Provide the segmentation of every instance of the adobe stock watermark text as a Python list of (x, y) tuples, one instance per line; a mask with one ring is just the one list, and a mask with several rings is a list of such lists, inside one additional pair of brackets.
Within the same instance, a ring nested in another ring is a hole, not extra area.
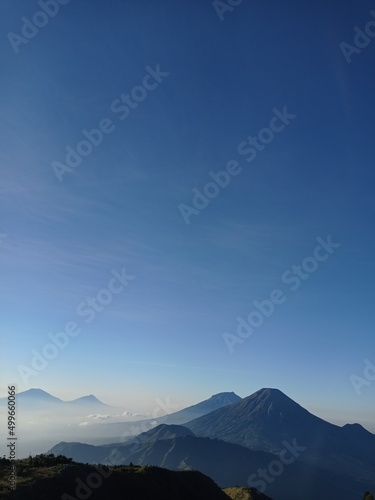
[[(212, 171), (209, 172), (210, 181), (205, 184), (203, 188), (192, 188), (193, 196), (190, 204), (180, 203), (178, 208), (186, 224), (190, 224), (190, 219), (193, 215), (197, 216), (209, 205), (210, 201), (214, 199), (229, 185), (232, 176), (237, 176), (242, 172), (243, 168), (237, 160), (231, 160), (226, 163), (225, 169), (216, 172)], [(261, 128), (255, 136), (249, 136), (238, 144), (237, 149), (238, 154), (245, 157), (246, 162), (251, 163), (257, 158), (258, 154), (265, 150), (266, 146), (270, 144), (274, 139), (275, 135), (285, 130), (285, 129), (297, 115), (289, 113), (285, 105), (281, 111), (276, 108), (272, 109), (273, 114), (267, 127)]]
[(22, 45), (27, 45), (30, 41), (32, 39), (36, 37), (41, 29), (47, 25), (51, 19), (55, 17), (59, 12), (61, 6), (68, 4), (72, 0), (39, 0), (38, 5), (41, 9), (34, 13), (31, 19), (24, 16), (21, 19), (22, 25), (21, 30), (21, 35), (13, 32), (8, 32), (7, 37), (15, 53), (18, 54)]
[(355, 54), (359, 55), (370, 43), (375, 36), (375, 10), (371, 10), (370, 13), (373, 19), (371, 19), (361, 28), (356, 25), (353, 29), (355, 34), (352, 43), (342, 42), (339, 45), (340, 48), (348, 64), (352, 63), (352, 55)]
[[(72, 172), (81, 164), (84, 158), (90, 156), (95, 149), (102, 143), (105, 137), (111, 134), (115, 131), (116, 127), (112, 119), (106, 116), (99, 120), (97, 128), (81, 130), (82, 137), (74, 147), (68, 144), (65, 148), (65, 162), (57, 161), (53, 161), (51, 165), (59, 182), (62, 182), (64, 174)], [(142, 79), (141, 84), (134, 86), (127, 94), (123, 93), (117, 98), (113, 100), (110, 106), (111, 112), (115, 114), (119, 120), (124, 120), (130, 115), (131, 111), (137, 108), (139, 104), (145, 100), (150, 92), (156, 89), (170, 73), (160, 70), (160, 63), (154, 67), (146, 66), (146, 73)]]
[[(36, 376), (48, 366), (49, 362), (57, 357), (59, 353), (67, 347), (70, 342), (71, 338), (77, 337), (83, 331), (76, 320), (66, 322), (64, 329), (55, 334), (51, 332), (48, 335), (50, 342), (47, 342), (40, 350), (32, 349), (30, 366), (21, 364), (17, 366), (17, 370), (24, 384), (28, 387), (30, 376)], [(97, 315), (105, 310), (113, 300), (114, 296), (122, 292), (135, 277), (131, 275), (126, 275), (125, 267), (119, 272), (114, 269), (111, 272), (111, 277), (108, 281), (107, 286), (99, 290), (94, 297), (88, 297), (77, 305), (75, 314), (79, 317), (85, 317), (84, 322), (88, 324), (92, 323)]]
[[(222, 335), (224, 341), (230, 353), (234, 353), (234, 345), (241, 344), (254, 333), (254, 331), (263, 325), (265, 320), (273, 315), (277, 306), (284, 304), (287, 300), (287, 296), (282, 289), (274, 288), (270, 293), (268, 298), (261, 300), (254, 300), (252, 304), (253, 308), (248, 314), (246, 319), (241, 316), (237, 316), (236, 321), (237, 325), (236, 330), (236, 334), (226, 333)], [(294, 292), (300, 288), (301, 284), (307, 280), (318, 269), (322, 262), (327, 260), (341, 244), (332, 242), (330, 234), (324, 239), (319, 236), (316, 240), (318, 244), (313, 251), (311, 256), (304, 258), (300, 265), (294, 265), (281, 274), (281, 282), (288, 286), (290, 291)]]

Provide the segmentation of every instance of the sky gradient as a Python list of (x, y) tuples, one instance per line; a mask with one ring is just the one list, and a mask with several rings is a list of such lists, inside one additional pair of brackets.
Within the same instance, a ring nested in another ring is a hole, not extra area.
[[(263, 387), (277, 387), (305, 407), (332, 421), (359, 421), (373, 431), (375, 382), (367, 378), (358, 395), (349, 378), (353, 373), (364, 378), (365, 358), (375, 364), (373, 313), (375, 273), (374, 202), (374, 124), (375, 38), (367, 38), (348, 61), (339, 44), (353, 44), (356, 26), (362, 29), (372, 19), (373, 2), (245, 1), (223, 12), (210, 1), (107, 1), (73, 1), (59, 5), (59, 11), (32, 37), (17, 45), (9, 32), (22, 37), (23, 17), (29, 20), (41, 9), (37, 2), (4, 0), (1, 7), (0, 137), (1, 199), (1, 396), (6, 394), (6, 385), (16, 383), (20, 391), (37, 386), (65, 400), (93, 393), (101, 400), (137, 411), (152, 410), (155, 399), (169, 398), (182, 408), (222, 391), (233, 391), (244, 397)], [(276, 288), (282, 292), (286, 300), (231, 352), (222, 334), (236, 335), (237, 317), (246, 318), (254, 309), (253, 302), (268, 299)], [(292, 291), (283, 274), (302, 264), (329, 235), (338, 246)], [(39, 352), (70, 323), (71, 334), (58, 337), (66, 345), (25, 383), (19, 366), (32, 367), (33, 349)], [(214, 197), (192, 202), (220, 170), (225, 187), (205, 188)], [(65, 158), (77, 145), (87, 156)], [(181, 212), (181, 204), (192, 209), (187, 221)], [(66, 168), (60, 176), (56, 174), (56, 162)], [(86, 144), (88, 134), (97, 145)], [(87, 303), (96, 297), (96, 307)]]

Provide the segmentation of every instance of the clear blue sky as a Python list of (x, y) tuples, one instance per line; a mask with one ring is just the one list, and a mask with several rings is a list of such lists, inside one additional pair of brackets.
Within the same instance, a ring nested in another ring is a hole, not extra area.
[[(0, 78), (1, 245), (1, 392), (4, 396), (7, 383), (18, 383), (19, 391), (38, 386), (66, 400), (91, 393), (108, 403), (120, 403), (135, 410), (153, 407), (155, 398), (169, 398), (181, 407), (209, 397), (213, 393), (232, 390), (244, 397), (262, 387), (277, 387), (303, 405), (328, 418), (369, 423), (374, 415), (375, 382), (367, 383), (357, 396), (349, 377), (352, 373), (362, 376), (365, 358), (375, 363), (374, 330), (374, 125), (375, 37), (347, 61), (339, 43), (353, 43), (355, 25), (362, 28), (372, 19), (373, 2), (247, 1), (219, 15), (211, 1), (73, 1), (59, 7), (59, 11), (30, 39), (8, 38), (10, 32), (22, 37), (24, 15), (30, 21), (41, 8), (36, 2), (4, 0), (0, 24), (2, 72)], [(245, 317), (254, 309), (253, 301), (267, 299), (275, 288), (283, 291), (286, 301), (231, 353), (223, 340), (223, 333), (236, 334), (236, 317)], [(69, 322), (75, 322), (82, 331), (25, 384), (17, 367), (31, 365), (33, 348), (39, 351)], [(178, 206), (192, 206), (193, 189), (204, 190), (212, 172), (222, 171), (233, 160), (238, 171), (203, 210), (190, 214), (187, 225)], [(340, 244), (294, 292), (281, 276), (315, 252), (318, 237), (328, 238)], [(108, 132), (79, 165), (63, 173), (60, 182), (51, 164), (66, 164), (67, 146), (74, 148), (85, 138), (81, 130), (97, 129), (100, 125)], [(100, 295), (108, 304), (99, 312), (78, 315), (77, 307), (87, 311), (87, 297), (95, 297), (123, 267), (133, 278), (120, 293)], [(255, 160), (246, 162), (244, 141), (259, 134), (284, 107), (294, 116), (286, 126), (278, 119), (276, 133), (262, 132), (266, 145), (258, 141)], [(38, 15), (35, 23), (43, 24), (47, 17)], [(129, 106), (118, 101), (132, 95)]]

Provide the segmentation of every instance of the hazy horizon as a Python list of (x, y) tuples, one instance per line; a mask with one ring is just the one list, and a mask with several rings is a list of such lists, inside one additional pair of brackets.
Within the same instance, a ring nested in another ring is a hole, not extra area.
[[(23, 392), (34, 389), (41, 390), (65, 402), (70, 402), (86, 396), (92, 395), (102, 403), (108, 406), (107, 414), (111, 421), (123, 421), (117, 417), (121, 417), (116, 413), (111, 414), (111, 410), (122, 409), (128, 413), (126, 420), (149, 418), (153, 418), (176, 412), (205, 400), (207, 400), (213, 396), (226, 392), (233, 392), (242, 399), (251, 395), (266, 387), (260, 387), (246, 395), (239, 394), (238, 391), (220, 391), (205, 395), (200, 399), (182, 400), (174, 400), (168, 395), (163, 399), (157, 398), (153, 400), (143, 401), (143, 406), (130, 407), (125, 398), (121, 397), (109, 400), (98, 396), (94, 391), (84, 393), (67, 398), (39, 387), (33, 387)], [(317, 406), (311, 403), (304, 404), (300, 401), (292, 398), (289, 394), (282, 391), (287, 396), (306, 409), (311, 413), (335, 425), (342, 426), (348, 423), (359, 423), (369, 431), (375, 434), (375, 425), (373, 420), (357, 420), (355, 411), (348, 411), (347, 413), (336, 415), (332, 412), (333, 407), (323, 407)], [(0, 398), (5, 398), (6, 394), (0, 393)], [(280, 388), (274, 387), (270, 389), (278, 389)]]

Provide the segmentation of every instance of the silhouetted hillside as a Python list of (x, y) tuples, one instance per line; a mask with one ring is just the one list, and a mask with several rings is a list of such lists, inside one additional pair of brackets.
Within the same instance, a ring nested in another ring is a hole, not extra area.
[(208, 477), (197, 471), (191, 471), (175, 472), (156, 467), (126, 467), (122, 466), (111, 468), (105, 467), (97, 467), (75, 463), (65, 466), (61, 464), (52, 466), (28, 467), (23, 466), (20, 461), (19, 465), (17, 490), (9, 493), (6, 492), (7, 485), (6, 483), (8, 470), (2, 466), (0, 473), (0, 498), (12, 500), (70, 500), (80, 498), (90, 498), (90, 500), (132, 500), (148, 499), (163, 500), (189, 500), (193, 499), (212, 500), (228, 500), (228, 496)]
[(232, 488), (227, 488), (223, 490), (232, 500), (271, 500), (269, 497), (261, 493), (254, 488), (238, 487)]
[[(222, 488), (236, 485), (245, 486), (252, 485), (278, 500), (317, 500), (330, 500), (336, 496), (348, 500), (357, 500), (359, 493), (371, 487), (367, 484), (360, 485), (352, 478), (330, 472), (316, 465), (308, 465), (301, 462), (292, 460), (293, 456), (288, 451), (288, 465), (282, 468), (282, 474), (275, 476), (271, 474), (270, 483), (263, 480), (258, 473), (260, 469), (267, 471), (270, 464), (278, 460), (278, 456), (265, 452), (251, 450), (242, 446), (220, 440), (187, 435), (183, 437), (171, 437), (173, 432), (169, 436), (164, 425), (150, 431), (150, 439), (146, 440), (148, 432), (140, 442), (133, 441), (126, 445), (95, 446), (95, 452), (102, 452), (102, 463), (111, 464), (129, 464), (161, 466), (173, 470), (198, 470), (211, 478)], [(76, 460), (86, 452), (86, 446), (79, 443), (69, 444), (62, 443), (51, 450), (55, 453), (70, 454)], [(155, 439), (155, 434), (166, 438)], [(179, 425), (178, 429), (185, 429)]]

